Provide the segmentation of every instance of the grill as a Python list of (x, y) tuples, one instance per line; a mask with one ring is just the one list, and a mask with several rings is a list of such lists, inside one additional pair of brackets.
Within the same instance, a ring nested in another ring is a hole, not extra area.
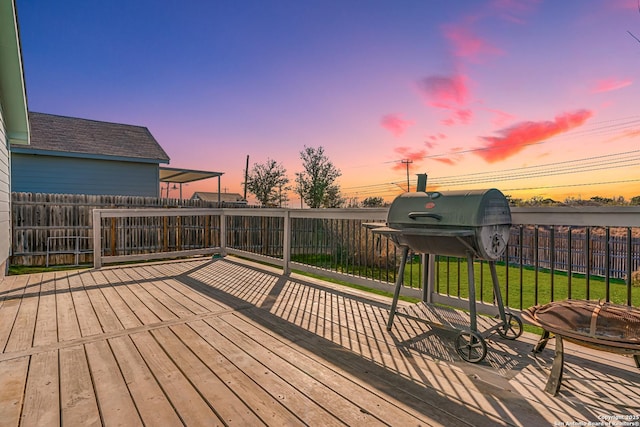
[(535, 346), (533, 352), (538, 353), (544, 349), (551, 333), (555, 334), (556, 340), (555, 357), (545, 391), (553, 395), (557, 394), (561, 385), (564, 356), (563, 338), (575, 343), (605, 351), (630, 355), (634, 356), (636, 367), (640, 368), (640, 308), (614, 304), (609, 302), (586, 300), (565, 300), (552, 302), (545, 305), (537, 305), (524, 311), (523, 315), (527, 321), (542, 328), (544, 332), (540, 340)]
[(406, 193), (399, 196), (394, 200), (389, 210), (387, 221), (388, 226), (376, 231), (387, 233), (397, 245), (409, 247), (413, 252), (464, 257), (470, 252), (477, 258), (488, 260), (497, 260), (504, 252), (509, 236), (511, 217), (507, 200), (501, 192), (495, 189), (483, 190), (459, 191), (444, 193), (436, 192), (428, 193), (424, 192)]
[[(495, 329), (504, 338), (515, 339), (522, 334), (522, 322), (519, 317), (505, 311), (495, 268), (495, 261), (501, 257), (506, 249), (511, 225), (511, 215), (507, 199), (498, 189), (443, 192), (425, 192), (426, 177), (422, 179), (422, 191), (402, 194), (395, 199), (389, 209), (386, 223), (375, 223), (365, 224), (372, 232), (387, 236), (401, 249), (402, 257), (398, 272), (387, 330), (391, 331), (395, 315), (402, 316), (429, 323), (433, 323), (397, 310), (397, 304), (404, 274), (404, 268), (410, 250), (415, 253), (463, 257), (467, 259), (468, 269), (470, 328), (458, 329), (455, 348), (458, 354), (466, 361), (474, 363), (480, 362), (486, 356), (487, 348), (484, 336)], [(474, 259), (489, 261), (496, 303), (499, 313), (499, 323), (479, 334), (477, 326), (474, 273), (473, 263)], [(423, 292), (424, 301), (428, 300), (434, 288), (431, 281)], [(419, 188), (421, 180), (419, 175)]]

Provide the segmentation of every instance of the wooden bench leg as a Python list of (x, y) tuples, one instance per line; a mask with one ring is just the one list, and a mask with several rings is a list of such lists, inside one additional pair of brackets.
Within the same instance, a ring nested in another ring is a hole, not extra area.
[(635, 354), (634, 356), (634, 360), (637, 368), (640, 368), (640, 356), (639, 354)]
[(555, 339), (556, 343), (555, 354), (551, 372), (549, 377), (544, 391), (553, 396), (556, 396), (560, 388), (562, 379), (563, 367), (564, 360), (563, 341), (561, 335), (556, 335)]

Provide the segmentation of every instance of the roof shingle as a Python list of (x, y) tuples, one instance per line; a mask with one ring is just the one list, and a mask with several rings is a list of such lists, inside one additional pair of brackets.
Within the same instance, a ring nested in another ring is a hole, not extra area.
[(111, 156), (169, 162), (169, 157), (146, 127), (106, 122), (40, 113), (29, 112), (29, 118), (31, 130), (31, 144), (27, 146), (21, 146), (21, 149), (29, 149), (104, 156)]

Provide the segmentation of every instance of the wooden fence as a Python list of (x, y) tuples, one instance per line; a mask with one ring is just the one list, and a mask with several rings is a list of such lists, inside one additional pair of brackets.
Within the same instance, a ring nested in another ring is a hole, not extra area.
[[(174, 199), (128, 196), (76, 195), (32, 193), (12, 193), (12, 254), (10, 260), (10, 265), (43, 265), (47, 264), (58, 265), (79, 263), (88, 264), (93, 263), (92, 244), (92, 211), (96, 208), (186, 208), (202, 208), (235, 207), (237, 204)], [(51, 254), (47, 260), (47, 253)]]
[[(107, 196), (12, 193), (12, 248), (11, 265), (36, 265), (93, 264), (93, 209), (126, 208), (205, 208), (238, 207), (238, 204), (222, 204), (193, 200), (167, 199), (127, 196)], [(640, 227), (598, 227), (538, 226), (522, 222), (513, 226), (508, 256), (509, 262), (549, 269), (569, 271), (625, 279), (630, 263), (632, 272), (640, 268)], [(199, 248), (204, 244), (215, 244), (213, 230), (219, 227), (212, 217), (194, 218), (186, 215), (162, 218), (130, 218), (110, 223), (105, 229), (105, 255), (123, 255), (131, 248), (144, 253), (182, 249)], [(342, 251), (340, 258), (349, 264), (358, 264), (363, 255), (346, 243), (360, 239), (361, 221), (341, 220), (324, 216), (320, 218), (298, 218), (294, 220), (290, 251), (295, 255), (319, 256)], [(231, 248), (276, 257), (283, 256), (282, 218), (242, 215), (228, 217), (226, 243)], [(606, 224), (619, 222), (619, 211), (602, 214), (599, 223)], [(581, 210), (568, 216), (583, 224), (585, 211)], [(535, 221), (548, 217), (546, 211), (529, 219)]]

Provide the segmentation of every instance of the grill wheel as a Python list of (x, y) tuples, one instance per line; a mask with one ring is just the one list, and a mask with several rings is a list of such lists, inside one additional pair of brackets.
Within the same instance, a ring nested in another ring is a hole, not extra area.
[[(521, 319), (517, 316), (509, 312), (505, 313), (506, 320), (503, 326), (498, 327), (497, 331), (500, 336), (506, 339), (514, 340), (521, 336), (523, 331), (523, 323)], [(496, 318), (500, 318), (499, 314)]]
[(481, 361), (485, 358), (487, 351), (487, 346), (485, 340), (479, 333), (472, 331), (462, 331), (458, 333), (455, 342), (455, 347), (456, 351), (461, 358), (467, 362), (473, 363), (477, 363)]

